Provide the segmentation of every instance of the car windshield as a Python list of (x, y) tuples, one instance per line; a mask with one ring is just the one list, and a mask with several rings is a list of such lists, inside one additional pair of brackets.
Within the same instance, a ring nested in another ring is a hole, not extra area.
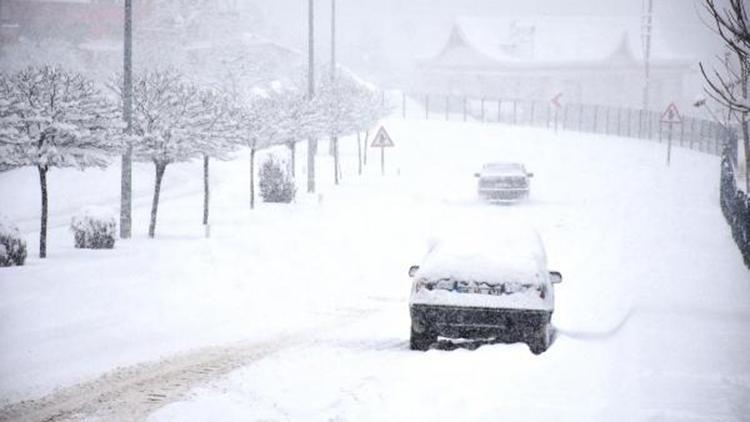
[(442, 278), (433, 280), (425, 280), (425, 286), (429, 289), (436, 289), (466, 293), (493, 294), (497, 295), (518, 293), (533, 289), (542, 289), (538, 283), (534, 283), (523, 281), (515, 281), (495, 282), (458, 280), (451, 278)]

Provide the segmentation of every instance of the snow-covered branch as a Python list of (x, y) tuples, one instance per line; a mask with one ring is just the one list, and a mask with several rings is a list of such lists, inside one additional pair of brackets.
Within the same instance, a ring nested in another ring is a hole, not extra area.
[(44, 167), (74, 167), (107, 166), (108, 156), (119, 148), (121, 139), (120, 134), (119, 111), (97, 89), (92, 81), (79, 74), (69, 72), (54, 66), (28, 67), (13, 74), (0, 74), (0, 141), (4, 146), (0, 159), (4, 164), (16, 166), (33, 165)]

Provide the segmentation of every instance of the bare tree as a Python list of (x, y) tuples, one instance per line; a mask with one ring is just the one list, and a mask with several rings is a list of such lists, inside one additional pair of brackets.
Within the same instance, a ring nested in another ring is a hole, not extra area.
[[(373, 129), (380, 119), (384, 118), (388, 111), (381, 100), (381, 94), (373, 88), (362, 84), (357, 91), (356, 112), (356, 122), (358, 149), (358, 171), (361, 175), (363, 164), (366, 164), (365, 158), (368, 145), (370, 129)], [(360, 135), (364, 131), (364, 139)]]
[(266, 97), (258, 97), (251, 100), (247, 100), (239, 113), (238, 120), (241, 124), (240, 130), (242, 134), (241, 137), (250, 151), (249, 162), (249, 207), (254, 210), (255, 202), (255, 160), (257, 151), (270, 145), (270, 140), (275, 139), (282, 139), (279, 130), (273, 126), (274, 114), (277, 110), (274, 101)]
[(339, 138), (357, 132), (357, 127), (359, 94), (362, 87), (359, 81), (355, 80), (350, 74), (342, 71), (336, 79), (322, 80), (320, 84), (320, 91), (316, 101), (323, 112), (323, 122), (326, 128), (326, 132), (330, 137), (332, 144), (331, 150), (334, 160), (334, 183), (338, 185), (340, 176), (339, 165), (339, 153), (338, 142)]
[(118, 149), (121, 138), (117, 133), (119, 114), (115, 105), (108, 102), (91, 81), (79, 74), (65, 71), (57, 66), (28, 67), (14, 74), (0, 74), (0, 164), (15, 166), (33, 165), (38, 169), (41, 192), (41, 216), (39, 258), (46, 258), (48, 206), (47, 174), (52, 167), (105, 167), (109, 162), (109, 155)]
[(748, 19), (748, 7), (745, 0), (728, 0), (728, 5), (724, 7), (718, 6), (716, 0), (704, 0), (706, 9), (713, 21), (715, 32), (721, 37), (727, 50), (728, 55), (723, 61), (723, 71), (714, 70), (709, 73), (701, 62), (700, 67), (701, 71), (707, 84), (705, 91), (713, 99), (728, 109), (729, 114), (733, 116), (740, 125), (745, 156), (745, 179), (746, 188), (750, 188), (750, 130), (748, 126), (750, 121), (750, 93), (748, 89), (750, 84), (750, 19)]
[[(321, 122), (324, 126), (324, 133), (329, 134), (333, 143), (337, 142), (339, 137), (357, 134), (358, 150), (358, 170), (361, 175), (364, 152), (360, 132), (365, 131), (364, 148), (369, 137), (369, 131), (386, 112), (386, 108), (382, 106), (380, 96), (375, 88), (357, 79), (351, 74), (342, 69), (336, 79), (329, 82), (322, 80), (320, 86), (320, 92), (316, 102), (323, 115)], [(336, 144), (332, 150), (334, 157), (335, 179), (337, 183), (339, 174), (339, 152)]]
[[(155, 70), (134, 75), (133, 84), (133, 109), (131, 142), (134, 160), (152, 162), (155, 167), (155, 181), (148, 236), (154, 238), (156, 225), (161, 185), (166, 168), (170, 163), (190, 160), (202, 154), (204, 145), (199, 142), (202, 132), (201, 122), (205, 117), (205, 112), (199, 100), (199, 90), (197, 86), (186, 81), (181, 74), (173, 70)], [(119, 84), (113, 84), (113, 89), (121, 95), (122, 90)]]
[(318, 104), (317, 100), (309, 101), (305, 95), (300, 84), (293, 84), (277, 94), (279, 105), (277, 108), (277, 115), (282, 118), (277, 122), (282, 129), (283, 135), (282, 135), (290, 149), (290, 174), (295, 177), (296, 156), (296, 143), (312, 137), (319, 137), (324, 133), (325, 128), (322, 111)]
[(211, 157), (222, 160), (230, 159), (230, 154), (237, 146), (237, 142), (241, 135), (241, 129), (238, 116), (239, 112), (238, 107), (224, 94), (215, 90), (201, 89), (197, 99), (202, 111), (194, 122), (196, 126), (196, 138), (197, 148), (201, 153), (203, 160), (204, 199), (203, 204), (203, 223), (208, 236), (210, 187), (209, 180), (209, 162)]

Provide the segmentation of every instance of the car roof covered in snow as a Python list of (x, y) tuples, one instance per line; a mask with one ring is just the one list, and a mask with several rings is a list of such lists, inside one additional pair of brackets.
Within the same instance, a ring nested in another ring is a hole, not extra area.
[(479, 281), (491, 283), (498, 283), (512, 281), (534, 283), (546, 279), (543, 275), (546, 270), (546, 256), (542, 242), (537, 232), (532, 228), (520, 224), (504, 225), (493, 227), (486, 227), (482, 230), (449, 235), (433, 240), (428, 252), (417, 273), (417, 277), (434, 280), (447, 278), (462, 281)]
[(482, 174), (520, 174), (525, 175), (526, 173), (524, 166), (522, 164), (514, 162), (493, 162), (489, 163), (485, 163), (482, 168)]

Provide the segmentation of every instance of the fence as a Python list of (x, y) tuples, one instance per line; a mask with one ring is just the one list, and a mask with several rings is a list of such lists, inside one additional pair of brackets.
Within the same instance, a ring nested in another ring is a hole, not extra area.
[(734, 143), (728, 142), (722, 156), (720, 194), (720, 203), (723, 214), (731, 228), (732, 236), (740, 249), (745, 265), (750, 269), (750, 197), (744, 192), (737, 189), (734, 169), (735, 165), (732, 159), (731, 146)]
[(552, 102), (514, 99), (473, 98), (458, 96), (431, 94), (421, 94), (409, 95), (402, 93), (400, 106), (402, 117), (489, 122), (547, 128), (551, 130), (567, 130), (652, 140), (662, 142), (667, 140), (671, 135), (673, 145), (687, 148), (715, 155), (721, 155), (723, 140), (725, 136), (722, 126), (710, 120), (684, 116), (681, 124), (674, 124), (670, 133), (668, 125), (660, 123), (661, 113), (630, 108), (583, 104), (567, 104), (557, 107)]

